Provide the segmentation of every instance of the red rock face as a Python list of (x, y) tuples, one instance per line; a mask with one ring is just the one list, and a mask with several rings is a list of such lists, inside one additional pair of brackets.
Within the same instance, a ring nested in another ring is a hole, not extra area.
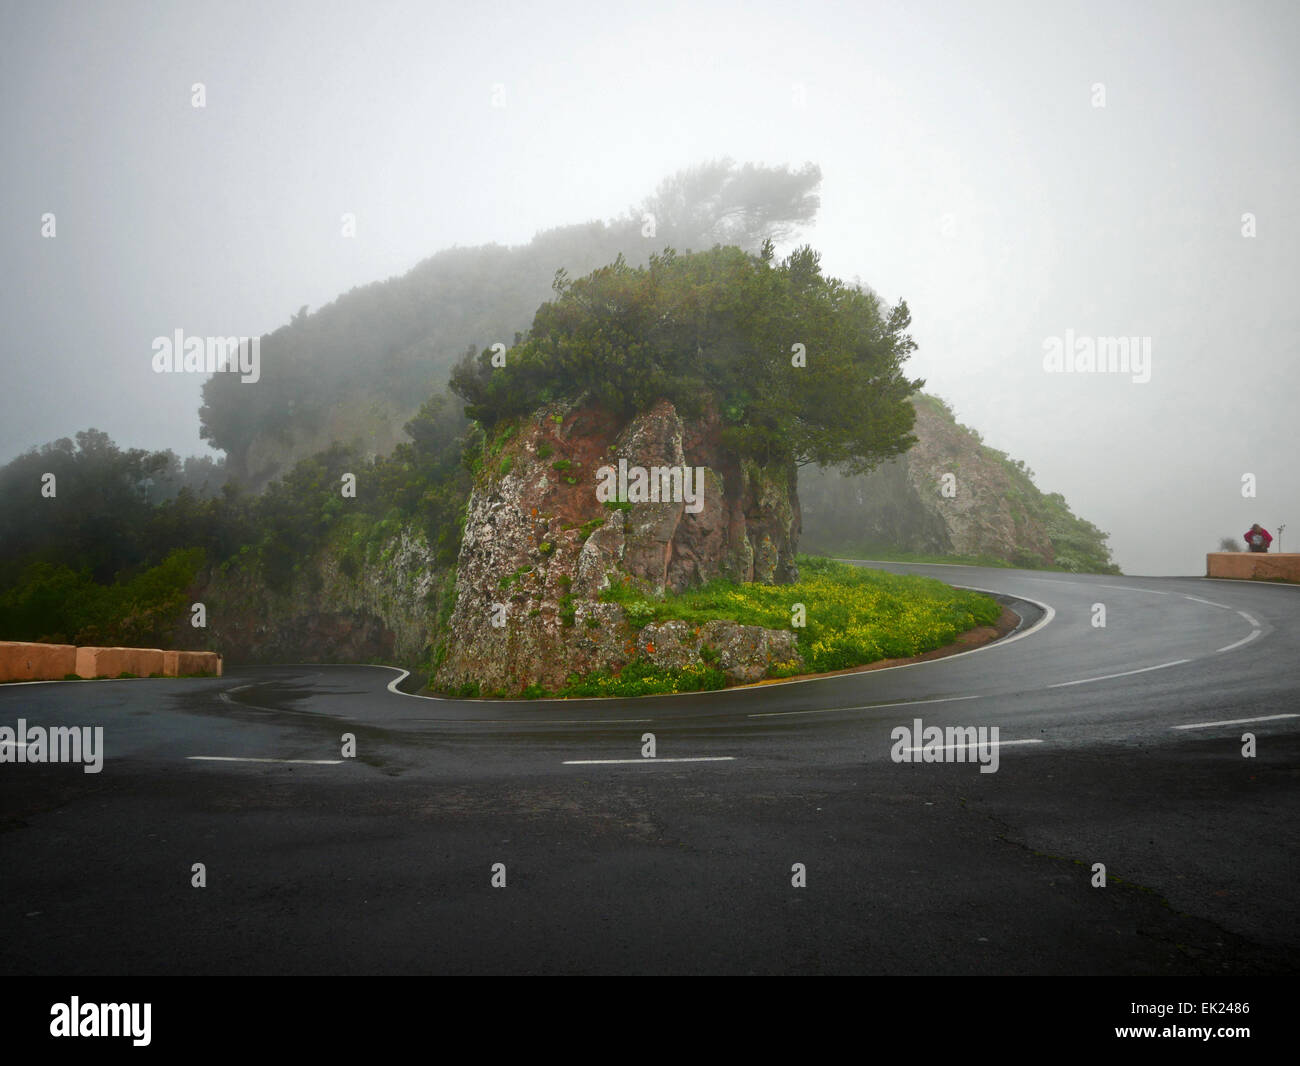
[[(470, 503), (458, 567), (456, 603), (437, 680), (448, 688), (474, 681), (489, 689), (513, 692), (532, 680), (557, 689), (571, 673), (617, 668), (635, 655), (635, 640), (617, 605), (597, 603), (599, 594), (613, 582), (632, 583), (651, 593), (683, 590), (722, 576), (738, 581), (789, 582), (798, 579), (795, 561), (800, 525), (793, 470), (770, 471), (739, 461), (720, 445), (721, 422), (714, 412), (685, 422), (670, 403), (662, 401), (624, 425), (601, 409), (544, 409), (529, 417), (498, 451), (490, 447)], [(680, 498), (608, 507), (598, 496), (602, 467), (618, 468), (621, 460), (629, 468), (691, 468), (701, 487), (697, 505)]]

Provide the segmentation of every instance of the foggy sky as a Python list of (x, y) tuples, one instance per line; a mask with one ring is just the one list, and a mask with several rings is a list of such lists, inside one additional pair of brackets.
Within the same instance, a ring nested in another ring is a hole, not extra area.
[[(1127, 573), (1203, 573), (1205, 552), (1257, 521), (1300, 548), (1296, 338), (1300, 334), (1297, 79), (1300, 11), (1294, 3), (798, 4), (258, 3), (3, 4), (0, 37), (1, 250), (0, 460), (93, 424), (123, 445), (207, 453), (198, 436), (199, 376), (153, 374), (150, 343), (159, 334), (260, 335), (356, 286), (398, 274), (445, 246), (527, 242), (537, 230), (623, 213), (674, 171), (727, 155), (742, 162), (822, 166), (822, 212), (804, 238), (822, 252), (824, 270), (909, 302), (919, 349), (906, 366), (992, 444), (1029, 464), (1039, 485), (1110, 534), (1116, 560)], [(1150, 382), (1122, 374), (1044, 373), (1044, 340), (1073, 335), (1151, 337)], [(356, 215), (357, 237), (340, 237), (340, 215)], [(207, 108), (191, 107), (192, 83), (205, 83)], [(43, 213), (57, 215), (57, 237), (41, 238)], [(1257, 476), (1257, 499), (1241, 498), (1244, 473)], [(1244, 213), (1254, 214), (1257, 236), (1242, 236)], [(496, 83), (505, 86), (505, 107), (491, 106)]]

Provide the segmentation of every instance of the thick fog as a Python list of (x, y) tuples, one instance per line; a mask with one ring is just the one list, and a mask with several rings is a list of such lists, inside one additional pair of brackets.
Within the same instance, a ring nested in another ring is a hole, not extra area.
[[(909, 302), (918, 349), (908, 367), (992, 445), (1029, 464), (1041, 489), (1063, 493), (1074, 511), (1110, 533), (1116, 560), (1129, 574), (1203, 573), (1204, 553), (1258, 520), (1292, 550), (1300, 545), (1296, 264), (1300, 7), (1283, 3), (695, 4), (666, 6), (395, 3), (5, 4), (0, 42), (3, 282), (0, 292), (0, 460), (93, 425), (123, 445), (200, 453), (198, 375), (153, 373), (151, 341), (164, 334), (258, 336), (356, 286), (401, 273), (444, 246), (527, 242), (539, 229), (623, 214), (672, 172), (715, 158), (822, 167), (821, 214), (801, 237), (822, 252), (824, 270)], [(1089, 372), (1063, 357), (1128, 337), (1128, 365)]]

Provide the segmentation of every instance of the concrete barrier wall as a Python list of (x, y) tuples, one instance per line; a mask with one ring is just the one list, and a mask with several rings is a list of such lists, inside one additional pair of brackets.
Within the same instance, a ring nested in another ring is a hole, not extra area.
[(75, 672), (82, 678), (115, 678), (125, 672), (140, 677), (147, 677), (153, 674), (163, 675), (164, 669), (164, 652), (159, 649), (80, 647), (77, 651)]
[(1221, 552), (1207, 554), (1207, 577), (1264, 580), (1281, 580), (1300, 583), (1300, 553), (1233, 553)]
[(64, 645), (18, 642), (0, 642), (0, 681), (61, 680), (68, 675), (76, 673), (77, 648), (72, 645)]
[(72, 674), (85, 679), (118, 677), (123, 673), (144, 677), (155, 675), (174, 677), (200, 674), (223, 675), (222, 656), (215, 652), (165, 651), (158, 649), (88, 647), (22, 642), (0, 642), (0, 681), (62, 680)]
[(197, 674), (212, 674), (216, 676), (222, 676), (222, 657), (215, 652), (164, 651), (164, 676), (175, 677)]

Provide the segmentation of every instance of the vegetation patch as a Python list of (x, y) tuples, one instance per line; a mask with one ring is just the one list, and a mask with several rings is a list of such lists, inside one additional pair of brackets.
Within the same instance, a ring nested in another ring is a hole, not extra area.
[(659, 694), (714, 690), (727, 687), (727, 678), (723, 671), (704, 664), (677, 669), (666, 669), (655, 666), (649, 659), (639, 658), (627, 664), (617, 672), (597, 672), (582, 678), (572, 677), (561, 691), (555, 694), (564, 697), (598, 697), (621, 698)]
[[(994, 624), (1001, 613), (1001, 605), (986, 595), (952, 588), (933, 578), (888, 573), (804, 555), (799, 560), (801, 580), (793, 585), (736, 584), (725, 580), (657, 600), (628, 585), (610, 587), (601, 599), (622, 604), (629, 619), (644, 625), (651, 621), (681, 620), (698, 625), (716, 620), (794, 631), (804, 664), (775, 664), (768, 673), (774, 677), (851, 668), (890, 658), (912, 657), (950, 644), (962, 633), (977, 626)], [(794, 625), (797, 604), (803, 604), (803, 626)]]

